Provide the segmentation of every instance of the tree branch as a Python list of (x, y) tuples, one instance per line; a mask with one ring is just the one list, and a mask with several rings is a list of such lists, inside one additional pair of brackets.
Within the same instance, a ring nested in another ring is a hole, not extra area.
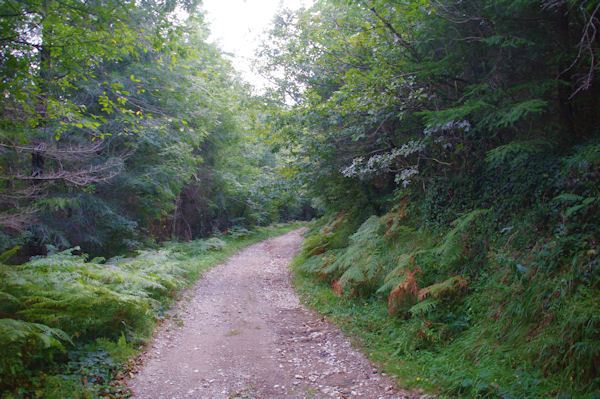
[(420, 61), (422, 60), (420, 56), (409, 42), (401, 36), (401, 34), (392, 26), (390, 22), (386, 21), (378, 12), (373, 6), (368, 9), (375, 15), (377, 19), (381, 21), (384, 25), (392, 34), (395, 38), (397, 43), (398, 43), (407, 50), (408, 50), (415, 59), (415, 60)]

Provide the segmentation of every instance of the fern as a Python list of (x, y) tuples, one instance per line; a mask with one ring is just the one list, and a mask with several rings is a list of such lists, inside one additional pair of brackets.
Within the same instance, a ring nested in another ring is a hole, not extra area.
[[(0, 345), (5, 348), (17, 345), (27, 345), (28, 341), (32, 340), (41, 343), (44, 348), (56, 347), (62, 349), (62, 342), (72, 343), (68, 335), (63, 330), (52, 328), (42, 324), (26, 322), (9, 318), (0, 319)], [(10, 357), (10, 354), (6, 354)]]
[[(135, 330), (145, 330), (151, 321), (147, 316), (151, 310), (159, 310), (166, 294), (185, 284), (185, 276), (193, 272), (194, 263), (177, 261), (172, 250), (143, 251), (134, 259), (115, 259), (103, 264), (88, 262), (85, 256), (73, 255), (75, 248), (42, 258), (35, 259), (21, 266), (0, 268), (2, 279), (0, 286), (1, 295), (12, 300), (0, 303), (0, 314), (25, 319), (30, 322), (43, 323), (55, 328), (59, 328), (71, 334), (98, 336), (118, 336), (125, 324)], [(219, 247), (220, 243), (213, 239), (211, 247)], [(206, 247), (203, 242), (195, 245)]]
[(513, 105), (504, 113), (498, 122), (498, 126), (502, 127), (506, 127), (511, 126), (516, 122), (530, 114), (537, 114), (541, 113), (545, 111), (548, 104), (548, 102), (544, 100), (538, 99), (532, 99), (517, 103)]
[(451, 108), (446, 108), (441, 110), (429, 111), (422, 111), (420, 115), (423, 115), (428, 126), (442, 125), (454, 122), (455, 120), (468, 119), (468, 116), (473, 113), (485, 113), (490, 111), (494, 107), (482, 100), (477, 101), (467, 101), (458, 106)]
[(453, 222), (454, 228), (446, 234), (441, 244), (432, 250), (435, 255), (439, 256), (440, 264), (447, 267), (453, 264), (461, 258), (464, 250), (462, 236), (471, 225), (476, 218), (489, 212), (489, 210), (481, 209), (471, 211)]
[(12, 257), (14, 256), (21, 247), (17, 245), (17, 246), (14, 247), (8, 250), (1, 253), (0, 254), (0, 264), (5, 263)]
[(390, 293), (388, 300), (388, 313), (393, 316), (406, 311), (412, 307), (417, 301), (418, 287), (415, 278), (416, 273), (420, 272), (420, 270), (414, 271), (405, 271), (404, 280), (395, 288)]
[(434, 284), (419, 290), (418, 295), (419, 300), (423, 300), (427, 298), (435, 298), (435, 299), (456, 294), (466, 288), (468, 283), (466, 279), (460, 276), (454, 276), (442, 282)]
[(545, 152), (552, 146), (552, 143), (546, 140), (533, 139), (535, 140), (523, 141), (513, 141), (507, 144), (499, 146), (487, 152), (486, 161), (491, 167), (497, 167), (500, 165), (508, 163), (512, 167), (518, 167), (525, 157)]
[(412, 306), (408, 311), (413, 316), (417, 317), (425, 315), (429, 313), (437, 307), (439, 303), (439, 300), (431, 298), (418, 302), (418, 303)]
[(331, 249), (335, 249), (345, 246), (341, 243), (345, 242), (347, 227), (349, 226), (346, 226), (348, 219), (344, 213), (340, 212), (339, 214), (330, 220), (318, 231), (308, 236), (303, 242), (301, 247), (303, 256), (308, 257), (322, 254)]
[(412, 254), (400, 254), (397, 265), (393, 270), (386, 275), (384, 282), (377, 291), (378, 294), (384, 294), (386, 295), (403, 280), (404, 275), (406, 271), (414, 268), (415, 255), (411, 253)]
[(585, 198), (582, 196), (570, 193), (563, 193), (553, 198), (553, 201), (562, 201), (574, 203), (574, 204), (567, 208), (564, 213), (564, 217), (568, 218), (575, 213), (588, 207), (598, 200), (599, 197), (589, 197)]
[(329, 233), (322, 232), (317, 234), (307, 237), (302, 244), (301, 249), (303, 254), (308, 257), (318, 255), (323, 253), (327, 251), (333, 234)]
[(406, 218), (408, 212), (407, 207), (407, 200), (401, 200), (393, 207), (392, 211), (386, 214), (382, 219), (382, 223), (385, 224), (385, 232), (384, 236), (389, 239), (394, 238), (400, 238), (404, 237), (408, 234), (412, 233), (412, 229), (400, 223)]
[(600, 140), (597, 138), (590, 140), (582, 145), (576, 146), (574, 151), (570, 156), (563, 158), (562, 163), (566, 173), (569, 174), (577, 174), (579, 175), (587, 173), (600, 163)]
[(350, 243), (348, 247), (340, 257), (328, 267), (323, 270), (324, 273), (335, 278), (339, 277), (338, 284), (342, 287), (348, 286), (353, 293), (356, 288), (371, 286), (376, 286), (382, 280), (385, 273), (386, 262), (382, 259), (381, 252), (381, 236), (378, 234), (382, 226), (378, 217), (372, 216), (365, 221), (356, 232), (350, 238)]
[(9, 302), (18, 303), (21, 301), (16, 297), (6, 292), (0, 291), (0, 300)]
[(200, 248), (205, 251), (219, 251), (225, 248), (226, 244), (225, 241), (224, 241), (217, 237), (211, 237), (211, 238), (204, 240), (198, 240), (200, 244)]

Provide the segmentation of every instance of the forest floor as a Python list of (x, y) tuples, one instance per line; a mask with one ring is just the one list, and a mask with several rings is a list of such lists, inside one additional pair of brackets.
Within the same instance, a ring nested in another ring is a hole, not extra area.
[(128, 383), (134, 398), (330, 398), (419, 398), (419, 393), (398, 390), (392, 379), (378, 371), (337, 328), (317, 313), (303, 306), (291, 283), (292, 279), (288, 266), (300, 246), (303, 231), (300, 229), (253, 245), (241, 251), (224, 263), (207, 272), (184, 296), (173, 311), (175, 315), (158, 330), (148, 348), (142, 356), (139, 370)]

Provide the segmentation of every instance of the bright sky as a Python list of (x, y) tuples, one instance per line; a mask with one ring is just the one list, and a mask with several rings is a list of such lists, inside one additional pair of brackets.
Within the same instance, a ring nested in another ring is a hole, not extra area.
[(206, 13), (206, 20), (210, 25), (211, 32), (210, 40), (218, 43), (222, 50), (233, 54), (232, 63), (241, 72), (243, 77), (258, 89), (264, 88), (269, 83), (260, 76), (252, 71), (250, 61), (253, 57), (260, 43), (263, 32), (268, 29), (273, 18), (280, 8), (286, 8), (295, 9), (312, 4), (312, 0), (203, 0), (202, 7)]

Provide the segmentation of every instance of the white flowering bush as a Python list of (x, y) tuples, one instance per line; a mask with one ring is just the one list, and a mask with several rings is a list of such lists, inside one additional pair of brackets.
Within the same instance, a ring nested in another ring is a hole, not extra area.
[[(353, 159), (351, 164), (340, 171), (346, 177), (357, 177), (361, 178), (370, 177), (385, 173), (395, 173), (395, 183), (404, 187), (408, 186), (419, 172), (419, 162), (423, 157), (428, 145), (432, 146), (437, 145), (443, 150), (450, 150), (457, 137), (470, 131), (472, 125), (466, 120), (454, 120), (441, 124), (429, 125), (424, 129), (422, 138), (411, 140), (401, 146), (386, 152), (377, 154), (367, 158), (360, 156)], [(417, 158), (410, 162), (409, 157)]]
[[(410, 180), (402, 180), (407, 179), (419, 172), (416, 165), (409, 166), (408, 169), (398, 169), (398, 158), (408, 158), (409, 156), (423, 152), (425, 148), (425, 143), (421, 140), (412, 140), (407, 143), (386, 153), (378, 154), (372, 156), (367, 159), (360, 157), (353, 159), (352, 163), (340, 172), (346, 177), (361, 177), (372, 176), (384, 173), (393, 172), (398, 172), (397, 178), (402, 175), (400, 179), (404, 182), (408, 181), (404, 186), (408, 184)], [(405, 173), (405, 170), (409, 170), (413, 172)]]

